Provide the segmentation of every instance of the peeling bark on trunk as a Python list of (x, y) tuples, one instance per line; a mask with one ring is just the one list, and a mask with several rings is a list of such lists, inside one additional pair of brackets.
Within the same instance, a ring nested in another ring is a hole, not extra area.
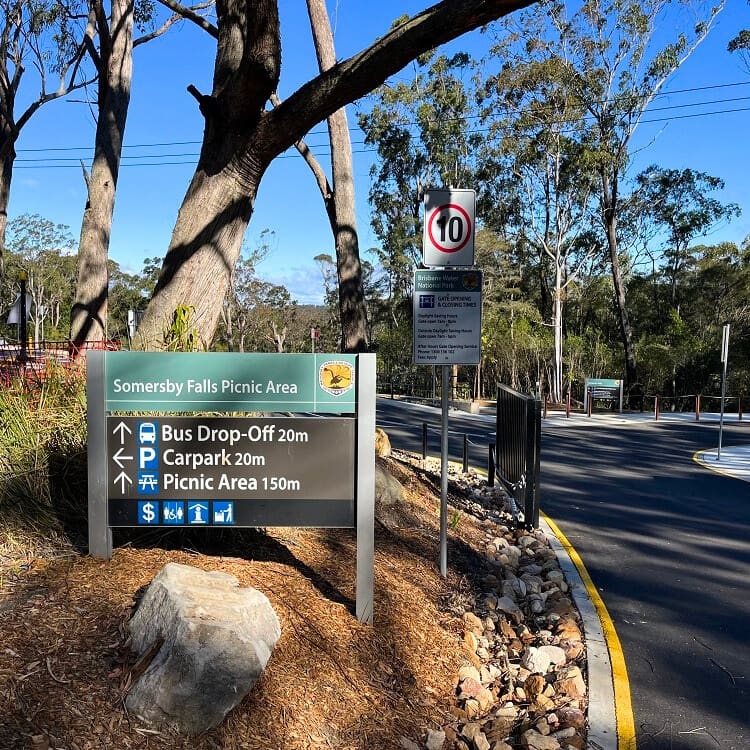
[[(373, 90), (418, 55), (475, 28), (531, 4), (534, 0), (445, 0), (392, 29), (366, 49), (313, 78), (273, 110), (265, 111), (265, 103), (275, 94), (280, 74), (281, 47), (276, 0), (217, 0), (218, 41), (212, 94), (204, 96), (191, 89), (198, 99), (206, 122), (201, 156), (180, 212), (156, 288), (136, 336), (136, 346), (161, 349), (164, 331), (178, 303), (195, 309), (191, 322), (205, 347), (211, 345), (230, 275), (238, 256), (260, 182), (271, 160), (301, 139), (312, 127), (351, 102)], [(339, 269), (344, 278), (357, 278), (357, 269), (348, 262)], [(357, 295), (350, 288), (346, 293), (351, 298)]]
[(118, 177), (131, 88), (133, 37), (133, 0), (113, 0), (109, 41), (102, 44), (103, 51), (107, 50), (106, 68), (100, 78), (99, 108), (96, 133), (95, 151), (91, 174), (87, 181), (88, 197), (83, 217), (78, 254), (78, 273), (75, 296), (71, 314), (71, 341), (75, 348), (85, 341), (99, 341), (106, 338), (108, 295), (108, 256)]
[[(367, 317), (356, 223), (355, 196), (352, 152), (346, 112), (343, 108), (329, 115), (327, 119), (331, 152), (333, 195), (326, 199), (326, 208), (335, 240), (339, 294), (339, 305), (342, 334), (342, 350), (346, 352), (358, 352), (367, 350)], [(336, 63), (334, 44), (328, 14), (324, 0), (307, 0), (308, 8), (320, 72), (330, 70)]]
[(7, 211), (9, 203), (13, 166), (15, 158), (15, 150), (11, 145), (7, 153), (4, 158), (0, 159), (0, 273), (3, 269), (7, 226)]

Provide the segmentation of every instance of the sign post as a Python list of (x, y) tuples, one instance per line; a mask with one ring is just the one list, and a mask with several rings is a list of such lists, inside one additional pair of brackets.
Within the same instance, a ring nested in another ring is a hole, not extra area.
[(414, 339), (413, 364), (442, 365), (441, 420), (441, 499), (440, 522), (440, 572), (443, 577), (447, 577), (447, 517), (449, 393), (450, 389), (450, 367), (459, 364), (480, 364), (482, 275), (474, 268), (475, 190), (451, 189), (426, 191), (424, 201), (423, 264), (433, 269), (415, 271), (413, 302)]
[[(357, 532), (357, 576), (356, 615), (362, 622), (373, 622), (374, 516), (375, 355), (311, 354), (152, 353), (90, 351), (87, 357), (89, 507), (89, 550), (92, 557), (112, 557), (112, 527), (238, 527), (291, 526), (356, 528)], [(307, 412), (306, 417), (256, 417), (216, 416), (215, 412)], [(209, 412), (204, 416), (166, 416), (164, 412)], [(147, 412), (143, 415), (112, 416), (114, 412)], [(309, 413), (328, 414), (330, 418), (310, 417)]]
[(719, 435), (717, 451), (717, 461), (721, 460), (721, 454), (725, 406), (726, 392), (726, 382), (729, 340), (730, 324), (724, 324), (722, 332), (721, 361), (723, 365), (722, 378), (722, 387), (720, 413), (720, 418)]

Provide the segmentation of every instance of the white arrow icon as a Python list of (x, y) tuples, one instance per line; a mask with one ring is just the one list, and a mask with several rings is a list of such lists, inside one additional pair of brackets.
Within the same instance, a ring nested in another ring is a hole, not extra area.
[(125, 434), (126, 432), (132, 435), (132, 430), (124, 422), (120, 422), (113, 430), (113, 435), (119, 432), (120, 434), (120, 440), (121, 446), (125, 441)]
[(121, 493), (124, 494), (126, 489), (126, 482), (132, 485), (132, 481), (128, 475), (124, 472), (120, 472), (120, 474), (113, 480), (113, 484), (117, 484), (119, 482), (121, 485)]
[(132, 461), (134, 456), (126, 455), (122, 455), (124, 451), (124, 448), (120, 448), (112, 457), (113, 461), (122, 469), (124, 465), (121, 461)]

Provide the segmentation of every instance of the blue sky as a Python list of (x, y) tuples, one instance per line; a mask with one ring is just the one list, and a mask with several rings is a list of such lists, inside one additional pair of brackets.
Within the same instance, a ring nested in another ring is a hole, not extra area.
[[(144, 258), (164, 255), (178, 210), (196, 163), (203, 123), (194, 99), (185, 91), (190, 83), (205, 93), (211, 90), (214, 49), (213, 39), (185, 23), (162, 38), (140, 47), (135, 52), (133, 90), (111, 242), (111, 255), (127, 271), (140, 271)], [(669, 168), (692, 168), (722, 178), (727, 185), (720, 199), (741, 205), (743, 216), (715, 232), (707, 241), (733, 240), (739, 242), (750, 233), (750, 75), (737, 57), (726, 52), (727, 42), (742, 28), (750, 28), (750, 6), (742, 0), (730, 0), (711, 35), (669, 83), (666, 89), (675, 93), (658, 98), (645, 120), (659, 120), (642, 126), (637, 139), (636, 171), (652, 163)], [(69, 226), (76, 240), (86, 196), (79, 161), (90, 161), (95, 123), (81, 93), (75, 102), (59, 101), (43, 106), (24, 130), (17, 146), (18, 155), (11, 198), (10, 217), (30, 212)], [(312, 259), (319, 253), (333, 253), (332, 240), (323, 205), (310, 171), (293, 151), (272, 164), (261, 185), (247, 237), (248, 246), (254, 246), (265, 228), (274, 232), (271, 253), (259, 269), (262, 277), (285, 285), (299, 302), (320, 302), (323, 292), (321, 276)], [(430, 3), (406, 0), (365, 3), (360, 0), (339, 0), (331, 7), (338, 58), (348, 57), (385, 32), (395, 16), (419, 12)], [(283, 47), (282, 99), (315, 74), (316, 64), (303, 3), (281, 0)], [(372, 152), (363, 152), (361, 132), (353, 132), (360, 245), (363, 251), (374, 245), (367, 200)], [(321, 146), (321, 161), (326, 164), (327, 140), (324, 125), (318, 125), (308, 137), (308, 144)], [(477, 31), (452, 46), (473, 51), (487, 44)], [(348, 107), (349, 125), (355, 128), (355, 108)]]

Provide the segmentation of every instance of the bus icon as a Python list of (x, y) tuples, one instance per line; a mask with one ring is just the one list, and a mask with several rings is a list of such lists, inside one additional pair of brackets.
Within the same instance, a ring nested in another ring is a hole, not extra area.
[(144, 444), (148, 443), (152, 444), (156, 444), (157, 438), (156, 423), (148, 422), (141, 422), (138, 427), (138, 440), (140, 444)]

